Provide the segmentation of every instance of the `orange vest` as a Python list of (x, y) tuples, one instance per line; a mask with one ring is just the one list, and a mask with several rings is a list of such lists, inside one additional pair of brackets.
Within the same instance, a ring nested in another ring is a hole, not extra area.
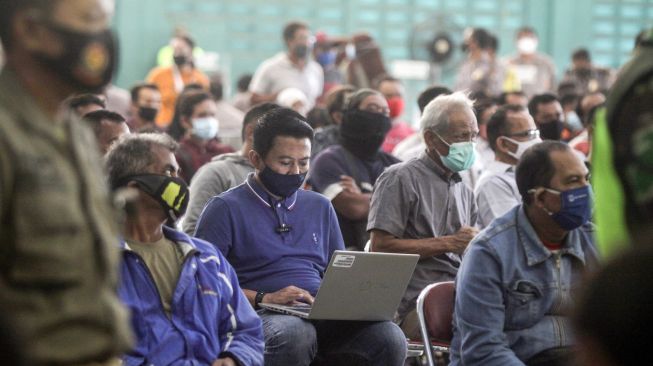
[[(158, 67), (152, 70), (147, 77), (147, 82), (157, 85), (162, 97), (162, 106), (157, 116), (156, 123), (158, 126), (163, 128), (167, 126), (171, 123), (174, 113), (175, 105), (178, 93), (175, 88), (173, 69), (173, 67)], [(184, 85), (196, 83), (202, 85), (207, 91), (209, 87), (209, 80), (207, 76), (197, 69), (192, 69), (190, 72), (181, 72), (181, 79)]]

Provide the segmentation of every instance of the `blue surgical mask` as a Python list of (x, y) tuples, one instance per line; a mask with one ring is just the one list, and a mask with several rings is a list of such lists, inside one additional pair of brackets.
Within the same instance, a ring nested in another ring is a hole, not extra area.
[(558, 212), (552, 213), (547, 211), (555, 222), (563, 229), (569, 231), (577, 228), (586, 223), (590, 220), (592, 208), (592, 194), (590, 185), (564, 191), (560, 191), (549, 188), (544, 188), (549, 192), (560, 196), (561, 204), (561, 208)]
[(335, 64), (337, 53), (335, 50), (329, 50), (323, 52), (318, 55), (316, 59), (319, 64), (323, 67), (326, 67)]
[(192, 120), (192, 135), (193, 135), (203, 140), (209, 140), (214, 138), (217, 136), (219, 128), (219, 124), (218, 120), (214, 117), (204, 117), (202, 118), (197, 118)]
[(454, 172), (460, 172), (469, 169), (474, 164), (475, 158), (475, 143), (471, 141), (453, 143), (449, 144), (438, 134), (436, 132), (436, 136), (449, 147), (449, 152), (447, 156), (440, 155), (440, 158), (443, 164), (449, 169)]
[(575, 111), (571, 111), (566, 114), (566, 122), (572, 131), (579, 131), (583, 129), (583, 125), (581, 120), (578, 115)]
[(273, 171), (273, 170), (266, 166), (263, 170), (258, 173), (258, 177), (265, 188), (275, 195), (282, 197), (288, 197), (295, 193), (304, 183), (306, 177), (306, 173), (296, 174), (281, 174)]

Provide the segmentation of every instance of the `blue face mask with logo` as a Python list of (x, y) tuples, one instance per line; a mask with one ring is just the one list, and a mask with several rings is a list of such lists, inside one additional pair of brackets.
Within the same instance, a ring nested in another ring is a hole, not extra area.
[(440, 155), (440, 158), (443, 164), (449, 169), (454, 172), (460, 172), (469, 169), (474, 164), (475, 158), (475, 143), (471, 141), (453, 143), (449, 144), (438, 134), (436, 132), (436, 136), (449, 147), (449, 152), (447, 156)]
[(218, 120), (214, 117), (206, 117), (202, 118), (197, 118), (192, 120), (192, 134), (197, 137), (203, 140), (209, 140), (214, 138), (218, 135), (219, 125)]
[(588, 222), (591, 216), (592, 208), (592, 194), (590, 185), (564, 191), (560, 191), (549, 188), (545, 188), (547, 191), (560, 196), (561, 204), (561, 209), (555, 213), (548, 212), (552, 219), (563, 229), (569, 231), (575, 229)]

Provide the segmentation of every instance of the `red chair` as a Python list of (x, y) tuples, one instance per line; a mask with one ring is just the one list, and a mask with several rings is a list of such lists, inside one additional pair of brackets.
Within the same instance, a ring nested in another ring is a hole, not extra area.
[(454, 300), (455, 286), (453, 281), (448, 281), (429, 285), (421, 292), (417, 299), (416, 310), (418, 316), (422, 338), (424, 346), (424, 352), (429, 366), (435, 366), (434, 352), (449, 353), (449, 349), (453, 333), (452, 324), (454, 305)]

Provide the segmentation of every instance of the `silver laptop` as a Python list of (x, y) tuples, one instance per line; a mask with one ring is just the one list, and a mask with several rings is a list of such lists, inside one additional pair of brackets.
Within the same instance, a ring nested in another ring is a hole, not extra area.
[(260, 307), (273, 311), (297, 316), (308, 319), (373, 321), (392, 320), (419, 258), (419, 255), (411, 254), (377, 253), (346, 251), (334, 251), (321, 285), (312, 305), (291, 306), (265, 303), (261, 303)]

